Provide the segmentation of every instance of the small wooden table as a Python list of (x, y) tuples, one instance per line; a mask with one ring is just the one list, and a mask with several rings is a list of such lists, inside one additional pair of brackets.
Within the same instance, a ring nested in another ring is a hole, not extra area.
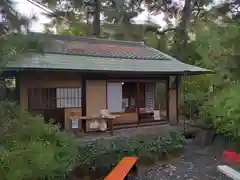
[(110, 134), (113, 135), (113, 120), (117, 118), (118, 117), (120, 117), (120, 115), (112, 115), (104, 117), (98, 116), (86, 116), (80, 117), (80, 119), (85, 120), (106, 120), (110, 125)]

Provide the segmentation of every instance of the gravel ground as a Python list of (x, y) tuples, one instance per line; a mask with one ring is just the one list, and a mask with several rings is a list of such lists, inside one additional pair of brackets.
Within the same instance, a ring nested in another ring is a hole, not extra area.
[(221, 162), (222, 160), (221, 153), (219, 150), (215, 150), (211, 148), (201, 148), (191, 145), (187, 145), (184, 153), (182, 157), (179, 159), (172, 160), (170, 164), (160, 165), (149, 170), (139, 170), (138, 176), (133, 179), (138, 180), (217, 180), (231, 180), (222, 174), (217, 171), (217, 165), (225, 164)]

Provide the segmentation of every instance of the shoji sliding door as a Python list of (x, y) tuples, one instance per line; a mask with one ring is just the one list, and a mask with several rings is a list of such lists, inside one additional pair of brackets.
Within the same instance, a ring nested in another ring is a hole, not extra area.
[(154, 109), (155, 107), (155, 83), (146, 83), (145, 86), (145, 108)]
[(107, 108), (109, 112), (122, 112), (122, 83), (120, 82), (121, 83), (115, 82), (108, 82), (107, 85)]

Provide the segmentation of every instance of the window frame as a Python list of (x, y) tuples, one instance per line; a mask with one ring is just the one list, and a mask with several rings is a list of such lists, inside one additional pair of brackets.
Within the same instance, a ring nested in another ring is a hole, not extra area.
[[(80, 87), (67, 87), (66, 89), (79, 89), (79, 96), (75, 97), (67, 97), (67, 99), (72, 99), (79, 98), (79, 106), (73, 106), (65, 107), (67, 106), (59, 107), (57, 105), (57, 100), (60, 98), (57, 98), (57, 89), (64, 89), (66, 88), (64, 87), (60, 87), (58, 88), (29, 88), (27, 89), (28, 107), (29, 110), (36, 110), (55, 109), (60, 109), (77, 108), (81, 108), (82, 106), (82, 88)], [(41, 102), (38, 104), (36, 104), (36, 102)]]

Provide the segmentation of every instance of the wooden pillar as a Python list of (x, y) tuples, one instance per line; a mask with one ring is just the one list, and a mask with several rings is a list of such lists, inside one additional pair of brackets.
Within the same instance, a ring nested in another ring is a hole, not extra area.
[(136, 97), (136, 106), (137, 110), (138, 124), (140, 124), (140, 100), (139, 102), (140, 96), (140, 90), (139, 81), (138, 79), (136, 85), (137, 87), (136, 92), (137, 90), (136, 94), (137, 92)]
[(170, 116), (169, 103), (170, 105), (169, 100), (170, 99), (169, 96), (170, 96), (169, 89), (169, 77), (167, 77), (166, 84), (166, 107), (167, 121), (170, 122)]
[[(86, 110), (87, 112), (86, 105), (86, 79), (85, 75), (82, 75), (81, 82), (81, 104), (82, 112), (82, 116), (86, 116)], [(85, 133), (86, 131), (86, 120), (82, 120), (82, 126)]]
[(176, 111), (177, 125), (179, 122), (179, 89), (180, 91), (179, 86), (180, 81), (179, 78), (181, 77), (177, 76), (176, 77)]

